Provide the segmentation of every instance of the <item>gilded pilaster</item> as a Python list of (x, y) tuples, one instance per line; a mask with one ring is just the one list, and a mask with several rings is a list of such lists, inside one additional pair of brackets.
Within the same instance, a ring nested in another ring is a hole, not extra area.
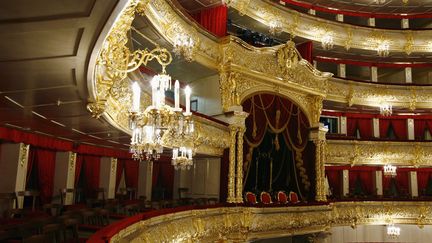
[(325, 168), (324, 166), (326, 158), (326, 145), (325, 134), (329, 130), (322, 125), (324, 124), (320, 124), (315, 130), (311, 131), (310, 138), (315, 145), (315, 162), (316, 182), (315, 193), (316, 191), (315, 200), (318, 201), (327, 201), (326, 195), (325, 186)]
[(243, 201), (243, 195), (242, 197), (243, 189), (243, 138), (245, 131), (245, 127), (241, 127), (238, 129), (237, 140), (237, 176), (236, 195), (237, 203), (242, 203)]
[(236, 150), (236, 141), (237, 127), (231, 125), (230, 128), (230, 145), (229, 160), (229, 164), (228, 185), (228, 195), (227, 202), (230, 203), (234, 203), (236, 202), (235, 189), (235, 170)]

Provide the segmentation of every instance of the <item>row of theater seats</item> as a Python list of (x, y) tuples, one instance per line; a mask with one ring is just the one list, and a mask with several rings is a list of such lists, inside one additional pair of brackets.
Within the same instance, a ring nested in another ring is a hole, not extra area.
[(283, 191), (278, 191), (272, 198), (272, 195), (268, 192), (263, 191), (260, 195), (260, 200), (258, 203), (256, 194), (252, 192), (247, 192), (245, 193), (245, 197), (246, 203), (251, 204), (258, 204), (256, 203), (269, 204), (275, 203), (282, 204), (295, 204), (300, 202), (297, 193), (291, 191), (288, 195)]

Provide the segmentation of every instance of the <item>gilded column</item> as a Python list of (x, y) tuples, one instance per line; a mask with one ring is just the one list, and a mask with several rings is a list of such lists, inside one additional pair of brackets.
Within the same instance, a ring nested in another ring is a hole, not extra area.
[(235, 170), (236, 150), (236, 141), (237, 127), (231, 125), (230, 128), (230, 144), (229, 159), (229, 163), (228, 184), (228, 193), (227, 202), (230, 203), (234, 203), (238, 200), (236, 200), (235, 191)]
[(316, 201), (327, 201), (325, 187), (325, 170), (326, 146), (325, 134), (329, 130), (322, 125), (324, 124), (320, 124), (318, 128), (311, 132), (310, 136), (315, 145), (315, 163), (316, 181), (316, 185), (315, 189), (316, 194), (315, 197)]
[(237, 181), (236, 190), (237, 203), (242, 203), (243, 201), (243, 150), (243, 138), (245, 131), (245, 127), (241, 127), (238, 129), (237, 140), (237, 177), (236, 175)]

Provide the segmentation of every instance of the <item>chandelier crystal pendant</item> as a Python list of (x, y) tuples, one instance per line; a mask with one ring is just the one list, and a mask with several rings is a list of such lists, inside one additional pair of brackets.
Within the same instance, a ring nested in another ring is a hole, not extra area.
[(392, 114), (392, 105), (388, 104), (381, 104), (380, 107), (380, 114), (383, 116), (391, 116)]
[(389, 164), (387, 165), (385, 165), (383, 169), (384, 176), (393, 177), (395, 177), (397, 174), (397, 167)]
[(271, 22), (270, 20), (269, 27), (269, 33), (273, 35), (279, 35), (282, 31), (282, 26), (280, 22), (281, 21), (273, 20)]
[[(191, 140), (194, 132), (194, 126), (190, 110), (190, 101), (191, 89), (187, 85), (185, 89), (186, 103), (186, 109), (185, 113), (180, 106), (180, 86), (178, 80), (175, 82), (174, 89), (174, 107), (165, 104), (165, 92), (172, 89), (171, 81), (171, 77), (166, 73), (164, 68), (162, 73), (154, 76), (151, 81), (152, 93), (152, 104), (143, 111), (140, 108), (140, 96), (141, 90), (139, 85), (136, 81), (132, 86), (132, 105), (129, 117), (132, 136), (130, 147), (134, 159), (142, 160), (159, 159), (163, 151), (163, 146), (168, 140), (170, 145), (173, 145), (173, 151), (178, 151), (178, 147), (183, 148), (180, 150), (187, 152), (173, 157), (173, 164), (177, 169), (183, 166), (175, 166), (179, 163), (183, 163), (189, 168), (193, 160), (192, 156), (193, 152)], [(186, 154), (186, 161), (182, 160), (183, 154)]]
[(387, 236), (388, 234), (389, 238), (394, 239), (398, 238), (400, 235), (401, 230), (400, 227), (397, 227), (392, 224), (387, 226)]
[(193, 38), (183, 33), (179, 33), (174, 39), (173, 43), (174, 47), (173, 51), (177, 57), (178, 56), (183, 55), (185, 59), (189, 62), (193, 60), (193, 51), (195, 44)]
[(322, 48), (326, 50), (329, 50), (333, 48), (334, 44), (333, 36), (330, 34), (327, 33), (323, 35), (321, 41)]
[(389, 54), (389, 48), (390, 46), (388, 42), (386, 41), (382, 41), (384, 42), (380, 42), (377, 46), (377, 52), (378, 56), (383, 57), (387, 57)]
[(385, 4), (386, 2), (386, 0), (374, 0), (374, 3), (377, 4)]

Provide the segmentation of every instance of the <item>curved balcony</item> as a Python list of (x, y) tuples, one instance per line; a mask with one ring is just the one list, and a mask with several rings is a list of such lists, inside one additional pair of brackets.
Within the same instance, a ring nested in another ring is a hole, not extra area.
[(173, 209), (166, 209), (136, 215), (105, 228), (88, 239), (92, 242), (108, 241), (113, 242), (137, 242), (141, 241), (150, 242), (208, 242), (218, 240), (246, 241), (328, 231), (331, 227), (344, 226), (370, 225), (405, 224), (412, 224), (421, 226), (432, 223), (432, 219), (429, 212), (432, 210), (430, 202), (340, 202), (317, 205), (303, 205), (295, 206), (267, 205), (228, 207), (217, 206), (208, 208), (198, 207), (185, 207)]
[(333, 41), (335, 45), (341, 46), (348, 50), (352, 48), (375, 51), (380, 43), (389, 43), (389, 52), (403, 52), (407, 54), (418, 52), (430, 52), (431, 48), (429, 41), (432, 35), (432, 30), (384, 30), (365, 27), (355, 26), (345, 23), (323, 20), (313, 16), (297, 12), (296, 10), (284, 9), (278, 5), (268, 1), (250, 0), (242, 0), (238, 1), (234, 1), (230, 6), (237, 10), (242, 14), (246, 15), (268, 26), (272, 25), (274, 21), (279, 23), (282, 30), (293, 35), (320, 42), (325, 35), (332, 35)]

